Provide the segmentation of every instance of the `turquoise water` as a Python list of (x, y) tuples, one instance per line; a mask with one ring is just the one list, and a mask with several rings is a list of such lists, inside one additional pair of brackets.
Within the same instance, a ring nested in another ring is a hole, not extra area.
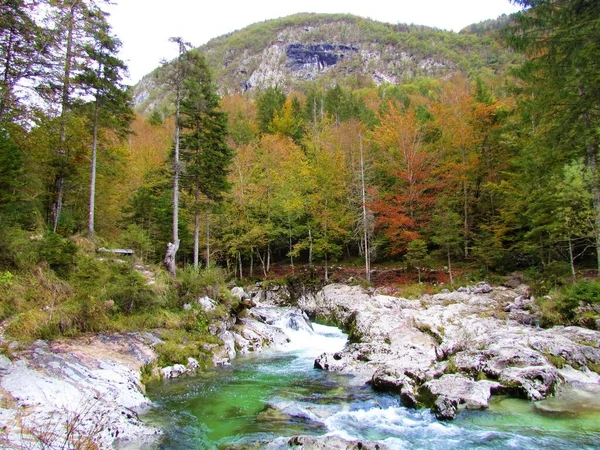
[(600, 449), (600, 412), (594, 408), (578, 411), (576, 407), (565, 413), (541, 412), (528, 401), (495, 397), (488, 411), (462, 411), (454, 422), (440, 423), (426, 410), (412, 410), (402, 407), (395, 396), (379, 394), (364, 386), (353, 386), (349, 377), (313, 369), (314, 359), (323, 352), (341, 350), (346, 337), (335, 328), (315, 326), (316, 333), (311, 336), (296, 333), (289, 348), (268, 351), (258, 355), (236, 359), (231, 366), (213, 370), (197, 377), (148, 385), (148, 394), (159, 407), (150, 419), (167, 431), (161, 449), (217, 449), (256, 443), (260, 447), (278, 437), (297, 435), (335, 435), (348, 439), (358, 439), (382, 442), (392, 449), (500, 449), (507, 448), (530, 449)]

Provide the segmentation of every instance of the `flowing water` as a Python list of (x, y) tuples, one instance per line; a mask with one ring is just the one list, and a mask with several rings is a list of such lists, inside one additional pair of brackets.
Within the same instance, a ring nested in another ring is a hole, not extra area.
[(148, 393), (158, 406), (152, 420), (167, 431), (162, 449), (215, 449), (260, 442), (270, 442), (277, 438), (295, 435), (334, 435), (351, 440), (357, 439), (382, 442), (392, 449), (595, 449), (600, 448), (600, 397), (592, 398), (588, 407), (570, 407), (566, 413), (559, 399), (558, 405), (550, 403), (543, 411), (527, 401), (495, 397), (487, 411), (462, 411), (453, 422), (438, 422), (427, 409), (413, 410), (402, 407), (396, 396), (375, 393), (368, 387), (354, 385), (347, 376), (313, 369), (314, 359), (323, 352), (335, 352), (343, 348), (347, 337), (335, 328), (314, 325), (316, 333), (286, 331), (293, 341), (284, 348), (236, 359), (231, 366), (216, 369), (192, 378), (155, 384), (148, 387)]

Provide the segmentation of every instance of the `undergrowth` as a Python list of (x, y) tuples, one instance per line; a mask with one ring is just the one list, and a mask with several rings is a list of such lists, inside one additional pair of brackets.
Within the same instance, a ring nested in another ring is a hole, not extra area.
[[(50, 340), (62, 337), (72, 337), (91, 332), (126, 332), (155, 329), (164, 343), (155, 346), (159, 356), (158, 363), (163, 365), (185, 362), (190, 355), (203, 363), (216, 339), (208, 333), (209, 320), (226, 316), (240, 301), (226, 289), (226, 273), (218, 268), (196, 271), (190, 268), (179, 272), (177, 280), (171, 280), (160, 267), (144, 267), (155, 275), (151, 284), (138, 269), (138, 262), (129, 258), (107, 257), (106, 253), (96, 254), (94, 244), (85, 239), (69, 240), (52, 233), (20, 243), (30, 256), (27, 261), (0, 265), (0, 320), (5, 320), (5, 333), (8, 338), (26, 343), (39, 339)], [(216, 310), (205, 313), (194, 300), (207, 295), (216, 302)]]

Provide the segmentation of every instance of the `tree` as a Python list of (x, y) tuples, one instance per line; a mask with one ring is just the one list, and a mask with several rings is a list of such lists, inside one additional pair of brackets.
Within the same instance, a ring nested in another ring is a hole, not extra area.
[(427, 245), (426, 242), (421, 239), (415, 239), (408, 243), (405, 257), (409, 266), (416, 268), (418, 272), (418, 282), (421, 283), (421, 267), (426, 261), (428, 257)]
[(286, 96), (282, 89), (278, 86), (268, 88), (256, 96), (257, 116), (260, 133), (268, 133), (276, 113), (280, 114), (286, 100)]
[(348, 187), (350, 174), (345, 164), (345, 156), (341, 145), (332, 138), (336, 125), (329, 119), (324, 119), (319, 125), (313, 129), (312, 134), (305, 142), (306, 146), (311, 175), (307, 189), (308, 209), (311, 215), (308, 225), (308, 232), (307, 241), (299, 243), (301, 249), (308, 241), (309, 255), (309, 263), (313, 256), (323, 260), (325, 268), (325, 280), (328, 280), (329, 261), (342, 255), (343, 245), (347, 239), (353, 222), (351, 209), (348, 200), (349, 194)]
[(21, 103), (16, 90), (18, 86), (22, 92), (24, 86), (20, 81), (27, 80), (33, 81), (44, 69), (46, 65), (50, 41), (50, 36), (34, 19), (35, 8), (38, 2), (34, 0), (0, 0), (0, 123), (6, 119), (15, 120), (20, 114)]
[(90, 172), (88, 222), (88, 236), (93, 239), (95, 230), (94, 223), (96, 188), (97, 158), (100, 128), (105, 127), (111, 129), (121, 136), (125, 135), (129, 130), (129, 126), (133, 119), (133, 112), (130, 106), (130, 96), (128, 91), (121, 83), (123, 74), (127, 69), (123, 61), (115, 56), (119, 49), (121, 44), (111, 33), (111, 29), (106, 19), (106, 15), (101, 11), (94, 11), (90, 21), (90, 32), (95, 39), (83, 48), (92, 65), (86, 66), (76, 78), (94, 98), (90, 113), (92, 125), (92, 152)]
[(600, 123), (600, 41), (598, 37), (598, 18), (600, 14), (600, 3), (592, 0), (512, 0), (527, 9), (516, 16), (516, 22), (508, 29), (506, 36), (510, 45), (527, 55), (528, 59), (518, 73), (527, 84), (528, 91), (527, 106), (537, 112), (540, 124), (547, 129), (543, 135), (533, 133), (532, 138), (544, 143), (548, 154), (558, 150), (572, 157), (584, 156), (591, 179), (590, 188), (593, 204), (595, 228), (595, 242), (598, 267), (600, 271), (600, 176), (598, 169), (600, 137), (598, 131)]
[(175, 127), (173, 143), (174, 150), (173, 155), (173, 197), (172, 204), (173, 208), (172, 221), (172, 241), (167, 244), (166, 254), (164, 260), (164, 264), (169, 273), (175, 278), (176, 272), (176, 256), (180, 245), (179, 232), (179, 185), (181, 172), (180, 155), (180, 133), (181, 129), (180, 116), (180, 108), (183, 84), (186, 74), (186, 68), (184, 56), (190, 44), (186, 42), (180, 37), (173, 37), (169, 40), (178, 45), (179, 56), (164, 76), (168, 79), (168, 82), (175, 92)]
[(108, 0), (54, 0), (47, 3), (45, 23), (49, 27), (45, 35), (53, 37), (48, 46), (47, 58), (48, 62), (44, 67), (44, 72), (38, 75), (40, 82), (34, 86), (36, 91), (46, 103), (46, 115), (51, 118), (58, 117), (58, 126), (54, 160), (52, 164), (55, 168), (55, 174), (51, 191), (49, 210), (49, 218), (53, 231), (57, 229), (60, 221), (68, 179), (73, 175), (71, 146), (80, 144), (69, 138), (68, 124), (77, 113), (76, 107), (86, 100), (91, 88), (87, 83), (90, 79), (82, 74), (93, 63), (86, 49), (97, 48), (98, 40), (103, 39), (103, 33), (96, 33), (98, 27), (106, 30), (106, 16), (98, 5)]
[[(226, 144), (227, 128), (227, 115), (219, 109), (219, 99), (204, 57), (196, 51), (191, 51), (186, 55), (187, 72), (183, 84), (181, 104), (181, 125), (182, 129), (181, 140), (182, 160), (186, 162), (184, 184), (194, 197), (194, 267), (198, 268), (199, 258), (199, 238), (201, 203), (201, 196), (208, 202), (221, 202), (222, 193), (230, 188), (227, 176), (233, 155), (232, 149)], [(209, 239), (207, 236), (207, 266), (210, 255)], [(209, 229), (207, 224), (207, 234)]]
[(419, 237), (419, 231), (425, 227), (429, 220), (432, 207), (435, 201), (435, 194), (441, 183), (435, 176), (435, 155), (425, 144), (423, 131), (413, 108), (401, 112), (390, 102), (388, 112), (381, 115), (380, 124), (373, 132), (371, 138), (374, 145), (378, 147), (381, 154), (378, 160), (379, 170), (382, 178), (379, 196), (371, 205), (380, 226), (384, 228), (386, 235), (392, 246), (392, 253), (401, 253), (410, 241)]
[(462, 207), (464, 254), (465, 258), (469, 256), (470, 228), (470, 195), (472, 174), (478, 163), (478, 154), (475, 150), (480, 140), (476, 125), (477, 121), (475, 102), (468, 80), (462, 77), (455, 77), (454, 79), (444, 84), (442, 90), (439, 101), (434, 104), (432, 111), (435, 118), (435, 124), (441, 132), (440, 144), (444, 147), (445, 164), (452, 174), (451, 179), (459, 188), (462, 199)]
[(447, 258), (450, 283), (452, 286), (454, 283), (451, 259), (451, 255), (459, 251), (462, 239), (460, 232), (460, 228), (461, 220), (459, 215), (446, 205), (441, 204), (436, 208), (436, 212), (433, 217), (431, 226), (433, 231), (431, 241), (438, 245)]
[(0, 129), (0, 219), (5, 226), (9, 225), (13, 222), (17, 222), (23, 215), (23, 207), (26, 201), (25, 190), (26, 180), (23, 153), (21, 149), (15, 144), (6, 131)]
[(294, 104), (298, 102), (297, 98), (295, 96), (294, 99), (287, 98), (282, 106), (281, 111), (275, 110), (273, 119), (269, 127), (269, 131), (275, 134), (279, 134), (291, 137), (294, 141), (299, 142), (302, 136), (302, 128), (303, 124), (300, 115), (299, 108), (298, 106), (294, 107)]

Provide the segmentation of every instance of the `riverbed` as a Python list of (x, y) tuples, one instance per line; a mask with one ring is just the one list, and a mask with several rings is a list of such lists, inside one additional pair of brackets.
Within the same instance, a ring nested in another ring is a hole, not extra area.
[(600, 404), (599, 394), (588, 399), (591, 407), (581, 402), (562, 409), (562, 399), (549, 399), (548, 409), (529, 401), (495, 396), (487, 410), (461, 412), (453, 422), (439, 422), (428, 409), (415, 410), (402, 407), (396, 395), (376, 393), (367, 385), (355, 383), (351, 376), (313, 369), (315, 358), (324, 352), (337, 352), (345, 346), (346, 336), (337, 329), (314, 324), (314, 333), (286, 330), (292, 341), (285, 346), (253, 355), (236, 358), (230, 366), (217, 368), (194, 377), (148, 385), (147, 393), (158, 407), (145, 419), (165, 430), (165, 437), (160, 445), (161, 449), (270, 448), (285, 448), (286, 438), (299, 435), (324, 436), (337, 436), (347, 440), (357, 440), (382, 443), (391, 449), (493, 449), (508, 448), (531, 449), (547, 448), (560, 449), (596, 449), (600, 441), (600, 411), (593, 406)]

